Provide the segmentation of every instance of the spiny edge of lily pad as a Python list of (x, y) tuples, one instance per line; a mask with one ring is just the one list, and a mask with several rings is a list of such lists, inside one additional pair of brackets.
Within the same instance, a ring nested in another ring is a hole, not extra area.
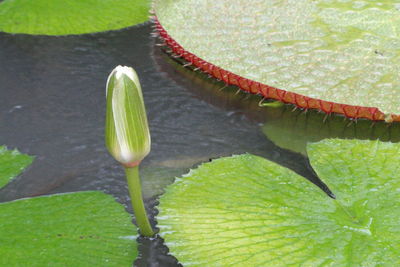
[(375, 107), (367, 107), (343, 104), (309, 97), (299, 94), (270, 86), (259, 82), (248, 79), (217, 66), (198, 57), (194, 54), (188, 51), (172, 38), (161, 24), (153, 10), (150, 12), (154, 15), (151, 19), (154, 24), (154, 36), (158, 36), (163, 42), (165, 46), (170, 47), (172, 56), (181, 58), (187, 62), (185, 66), (190, 65), (194, 67), (194, 70), (200, 70), (218, 80), (222, 81), (228, 85), (233, 85), (248, 93), (260, 95), (267, 99), (274, 99), (287, 104), (292, 104), (299, 108), (307, 110), (312, 109), (320, 110), (328, 115), (334, 113), (343, 115), (348, 118), (355, 119), (365, 118), (374, 121), (385, 121), (389, 123), (396, 121), (400, 121), (400, 115), (392, 114), (386, 114)]

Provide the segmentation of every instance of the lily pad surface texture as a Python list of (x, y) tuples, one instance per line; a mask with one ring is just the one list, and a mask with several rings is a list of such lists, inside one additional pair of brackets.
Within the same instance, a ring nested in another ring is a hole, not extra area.
[(0, 31), (11, 33), (19, 33), (49, 35), (58, 35), (79, 34), (97, 32), (120, 29), (140, 23), (142, 23), (148, 20), (148, 12), (150, 4), (148, 0), (122, 0), (118, 1), (106, 0), (67, 0), (5, 0), (0, 2)]
[(157, 30), (174, 52), (209, 74), (230, 84), (237, 85), (247, 91), (294, 104), (302, 108), (317, 108), (328, 113), (337, 112), (349, 117), (391, 121), (400, 119), (400, 21), (400, 1), (350, 0), (287, 0), (257, 0), (253, 1), (237, 0), (157, 0), (155, 5)]
[[(131, 222), (131, 216), (125, 211), (124, 207), (116, 202), (113, 197), (100, 192), (89, 191), (74, 193), (62, 194), (22, 199), (9, 202), (0, 203), (0, 266), (131, 266), (138, 253), (136, 240), (137, 234), (136, 228)], [(23, 169), (22, 165), (27, 166), (33, 158), (14, 151), (8, 151), (3, 147), (0, 151), (0, 177), (10, 177), (11, 174), (15, 176)], [(10, 155), (15, 158), (10, 160)]]
[(158, 220), (162, 235), (171, 252), (185, 266), (400, 266), (400, 228), (399, 224), (400, 206), (400, 175), (398, 171), (400, 156), (400, 145), (387, 142), (328, 139), (317, 143), (307, 146), (310, 163), (322, 181), (326, 183), (335, 195), (336, 199), (330, 198), (318, 187), (292, 171), (262, 158), (248, 154), (219, 159), (202, 165), (170, 186), (160, 200)]

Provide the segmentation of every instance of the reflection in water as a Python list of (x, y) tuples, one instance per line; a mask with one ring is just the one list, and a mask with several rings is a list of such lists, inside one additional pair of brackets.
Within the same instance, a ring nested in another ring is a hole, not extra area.
[(305, 113), (301, 111), (292, 111), (286, 107), (279, 110), (280, 115), (270, 119), (263, 125), (263, 131), (267, 137), (277, 145), (283, 148), (306, 155), (306, 144), (310, 142), (316, 142), (326, 138), (357, 139), (365, 139), (398, 142), (400, 141), (400, 123), (373, 122), (366, 120), (350, 121), (339, 116), (332, 116), (327, 119), (325, 114), (314, 112)]
[(266, 109), (259, 106), (260, 96), (245, 93), (234, 86), (228, 86), (223, 82), (215, 79), (203, 72), (199, 71), (195, 71), (190, 67), (183, 67), (184, 63), (178, 58), (174, 58), (163, 52), (165, 50), (155, 47), (153, 51), (153, 56), (159, 71), (163, 73), (176, 82), (180, 86), (190, 91), (193, 95), (195, 97), (225, 111), (244, 114), (250, 119), (255, 122), (262, 122), (265, 117), (262, 112)]
[(295, 152), (300, 153), (306, 156), (306, 144), (310, 142), (316, 142), (328, 138), (355, 139), (365, 139), (398, 142), (400, 141), (400, 123), (387, 123), (382, 121), (376, 122), (364, 119), (354, 120), (346, 118), (340, 115), (334, 114), (330, 116), (315, 110), (308, 110), (307, 112), (303, 110), (295, 109), (293, 105), (272, 105), (264, 107), (259, 106), (262, 97), (244, 93), (242, 91), (238, 92), (236, 87), (232, 86), (226, 87), (224, 83), (213, 79), (209, 79), (207, 74), (195, 72), (189, 68), (182, 68), (179, 59), (174, 60), (169, 57), (159, 55), (168, 63), (158, 62), (162, 68), (165, 64), (169, 64), (175, 67), (175, 72), (186, 78), (182, 79), (176, 78), (176, 73), (171, 73), (171, 77), (175, 77), (175, 81), (182, 84), (196, 94), (197, 97), (211, 104), (227, 110), (232, 110), (236, 112), (240, 110), (250, 119), (262, 124), (262, 130), (267, 137), (275, 144), (280, 147)]

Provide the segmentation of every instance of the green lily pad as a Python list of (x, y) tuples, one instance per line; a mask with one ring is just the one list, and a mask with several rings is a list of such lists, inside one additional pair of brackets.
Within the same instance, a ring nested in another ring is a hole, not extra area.
[(82, 192), (23, 199), (0, 204), (0, 249), (1, 253), (0, 266), (26, 266), (28, 262), (30, 266), (131, 266), (138, 253), (136, 239), (137, 232), (131, 221), (131, 216), (125, 212), (124, 207), (116, 202), (113, 197), (99, 192)]
[[(374, 107), (384, 113), (389, 121), (390, 114), (399, 115), (400, 111), (400, 51), (400, 29), (399, 2), (394, 0), (384, 1), (367, 0), (359, 1), (325, 0), (267, 1), (224, 0), (218, 1), (196, 0), (157, 0), (155, 7), (158, 20), (169, 36), (187, 51), (213, 65), (252, 81), (300, 95), (299, 99), (292, 94), (287, 98), (269, 93), (265, 95), (303, 106), (312, 107), (320, 106), (314, 100), (321, 100), (323, 104), (319, 107), (327, 112), (331, 112), (331, 103), (342, 104), (340, 112), (350, 116), (374, 118), (375, 110), (365, 109), (361, 112), (356, 111), (355, 107)], [(217, 77), (209, 67), (206, 71)], [(309, 103), (304, 96), (315, 99)], [(190, 61), (191, 55), (185, 54)], [(232, 76), (232, 81), (239, 78)], [(199, 67), (207, 65), (200, 63)], [(371, 115), (359, 114), (365, 112)], [(223, 80), (227, 77), (218, 77)]]
[(5, 0), (0, 3), (0, 31), (11, 33), (20, 33), (50, 35), (57, 35), (80, 34), (120, 29), (147, 21), (150, 4), (148, 0), (123, 0), (119, 1), (105, 0), (84, 0), (86, 1), (74, 0), (67, 1), (61, 0)]
[[(136, 239), (137, 231), (131, 222), (131, 216), (125, 212), (124, 207), (116, 202), (113, 197), (100, 192), (81, 192), (23, 199), (2, 203), (0, 203), (0, 266), (24, 266), (28, 263), (32, 266), (131, 266), (133, 261), (138, 255)], [(7, 150), (5, 146), (0, 146), (0, 187), (6, 184), (26, 167), (32, 163), (33, 157), (19, 153), (17, 150)]]
[(336, 195), (336, 199), (329, 198), (321, 189), (292, 171), (262, 158), (248, 154), (215, 160), (192, 171), (167, 189), (166, 194), (161, 197), (158, 220), (161, 233), (172, 253), (185, 266), (377, 266), (398, 266), (400, 262), (399, 222), (400, 210), (400, 175), (398, 171), (400, 156), (400, 145), (375, 141), (360, 141), (330, 139), (307, 146), (311, 164), (319, 176)]
[(9, 150), (4, 146), (0, 146), (0, 188), (4, 187), (8, 183), (16, 176), (20, 174), (24, 169), (32, 163), (33, 157), (20, 153), (16, 150)]

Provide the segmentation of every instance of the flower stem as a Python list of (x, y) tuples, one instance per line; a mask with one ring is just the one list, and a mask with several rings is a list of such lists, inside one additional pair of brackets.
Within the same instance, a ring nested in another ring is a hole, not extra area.
[(131, 201), (137, 224), (139, 228), (142, 235), (150, 237), (154, 235), (154, 233), (147, 216), (142, 197), (141, 186), (139, 175), (139, 166), (132, 167), (125, 167), (125, 171), (128, 184), (129, 193), (131, 198)]

